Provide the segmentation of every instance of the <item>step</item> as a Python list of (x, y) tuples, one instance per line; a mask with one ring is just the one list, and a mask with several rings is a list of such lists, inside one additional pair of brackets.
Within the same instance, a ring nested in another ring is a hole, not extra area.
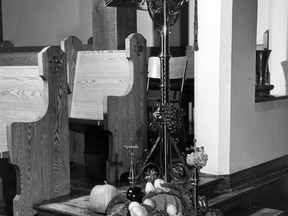
[(223, 178), (219, 178), (214, 176), (205, 176), (205, 175), (200, 178), (199, 187), (199, 195), (204, 196), (208, 199), (210, 199), (219, 195), (217, 191), (218, 191), (219, 185), (224, 180)]
[(253, 207), (255, 208), (251, 208), (239, 214), (233, 216), (284, 216), (286, 215), (284, 211), (268, 208), (261, 208)]
[[(89, 201), (89, 194), (91, 189), (87, 188), (83, 190), (83, 186), (84, 185), (80, 185), (82, 188), (77, 188), (79, 185), (75, 185), (72, 188), (71, 194), (65, 197), (62, 197), (44, 202), (41, 203), (34, 206), (38, 213), (38, 216), (55, 216), (59, 215), (66, 216), (80, 216), (78, 215), (87, 216), (104, 216), (102, 215), (95, 214), (95, 213), (88, 209)], [(216, 186), (221, 180), (214, 177), (206, 177), (206, 176), (200, 179), (199, 186), (199, 193), (205, 192), (205, 195), (212, 196)], [(120, 188), (127, 191), (128, 186)]]

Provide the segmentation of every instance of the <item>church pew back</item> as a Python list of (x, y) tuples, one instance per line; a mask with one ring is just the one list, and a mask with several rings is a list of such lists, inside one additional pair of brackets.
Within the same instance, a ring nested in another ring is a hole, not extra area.
[[(91, 44), (83, 44), (81, 40), (74, 36), (70, 36), (61, 41), (61, 49), (66, 53), (67, 57), (67, 72), (69, 91), (71, 93), (74, 85), (74, 81), (76, 65), (78, 51), (84, 50), (93, 50), (93, 45)], [(69, 117), (71, 112), (72, 94), (69, 94), (68, 97), (68, 109)]]
[(33, 215), (37, 212), (33, 209), (33, 205), (42, 201), (70, 194), (69, 146), (68, 139), (69, 132), (68, 127), (67, 77), (66, 72), (66, 57), (62, 50), (56, 47), (47, 47), (37, 54), (37, 66), (0, 66), (0, 131), (1, 143), (0, 154), (2, 158), (9, 157), (9, 161), (16, 166), (17, 180), (17, 194), (13, 201), (13, 205), (14, 215), (24, 216)]
[(8, 152), (6, 127), (2, 126), (5, 125), (10, 124), (16, 121), (33, 121), (37, 119), (40, 115), (41, 111), (44, 106), (44, 99), (43, 95), (44, 89), (43, 82), (39, 75), (38, 67), (34, 66), (20, 66), (16, 67), (0, 67), (0, 93), (1, 97), (0, 110), (0, 124), (2, 127), (0, 127), (0, 152)]
[(28, 66), (33, 65), (37, 65), (37, 53), (35, 52), (16, 52), (14, 53), (0, 53), (0, 65), (3, 66), (23, 66), (27, 65)]
[[(70, 38), (70, 45), (66, 40), (60, 43), (62, 48), (68, 56), (69, 80), (72, 92), (71, 96), (69, 115), (71, 119), (88, 120), (98, 125), (103, 125), (104, 130), (109, 131), (109, 142), (107, 146), (109, 149), (109, 154), (107, 162), (106, 177), (107, 181), (114, 182), (120, 179), (121, 174), (129, 171), (129, 155), (123, 146), (131, 144), (130, 140), (134, 140), (132, 144), (138, 144), (140, 147), (136, 154), (136, 160), (142, 157), (147, 144), (147, 115), (146, 111), (147, 107), (146, 94), (147, 70), (146, 51), (146, 41), (141, 34), (132, 34), (125, 40), (126, 50), (82, 51), (86, 48), (74, 37)], [(73, 41), (77, 43), (73, 45)]]
[(41, 46), (33, 46), (31, 47), (11, 47), (1, 48), (0, 51), (0, 65), (3, 66), (25, 66), (25, 65), (29, 66), (34, 65), (35, 67), (38, 63), (38, 58), (37, 56), (40, 51), (45, 47)]
[(70, 117), (74, 118), (92, 120), (104, 120), (104, 113), (108, 110), (104, 110), (106, 101), (108, 96), (125, 96), (131, 90), (133, 83), (133, 75), (131, 71), (129, 71), (129, 63), (126, 57), (125, 51), (79, 51), (78, 54), (77, 59), (75, 79), (73, 91), (71, 112)]

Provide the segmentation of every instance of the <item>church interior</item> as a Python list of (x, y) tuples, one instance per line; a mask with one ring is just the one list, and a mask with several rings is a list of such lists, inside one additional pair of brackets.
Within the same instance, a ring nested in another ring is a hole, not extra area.
[(288, 2), (284, 0), (91, 0), (48, 0), (11, 1), (0, 0), (0, 208), (0, 216), (79, 216), (176, 216), (223, 216), (283, 216), (288, 214)]

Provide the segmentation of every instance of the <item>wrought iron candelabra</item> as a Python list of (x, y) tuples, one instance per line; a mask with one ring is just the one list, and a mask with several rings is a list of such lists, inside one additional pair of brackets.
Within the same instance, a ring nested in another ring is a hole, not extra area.
[(165, 110), (163, 113), (163, 109), (169, 107), (170, 102), (169, 98), (170, 92), (169, 65), (170, 51), (170, 35), (171, 31), (170, 27), (175, 24), (179, 16), (182, 7), (186, 0), (147, 0), (147, 9), (152, 21), (156, 24), (159, 29), (160, 34), (161, 38), (161, 52), (159, 57), (160, 59), (160, 68), (161, 72), (160, 76), (161, 80), (160, 87), (160, 95), (161, 99), (160, 110), (156, 118), (160, 121), (160, 130), (159, 134), (160, 142), (160, 155), (164, 150), (164, 160), (160, 162), (161, 164), (161, 169), (163, 173), (165, 182), (171, 182), (170, 168), (171, 170), (171, 143), (169, 139), (168, 123), (165, 119)]

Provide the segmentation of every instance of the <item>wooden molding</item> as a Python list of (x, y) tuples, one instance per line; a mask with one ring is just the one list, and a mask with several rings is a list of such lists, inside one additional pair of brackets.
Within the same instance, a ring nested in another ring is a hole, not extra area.
[(275, 159), (255, 166), (236, 172), (229, 175), (224, 175), (218, 176), (224, 178), (225, 181), (224, 181), (219, 185), (218, 190), (220, 191), (235, 190), (246, 187), (255, 185), (259, 185), (272, 181), (285, 175), (287, 175), (288, 167), (288, 155), (286, 155)]

